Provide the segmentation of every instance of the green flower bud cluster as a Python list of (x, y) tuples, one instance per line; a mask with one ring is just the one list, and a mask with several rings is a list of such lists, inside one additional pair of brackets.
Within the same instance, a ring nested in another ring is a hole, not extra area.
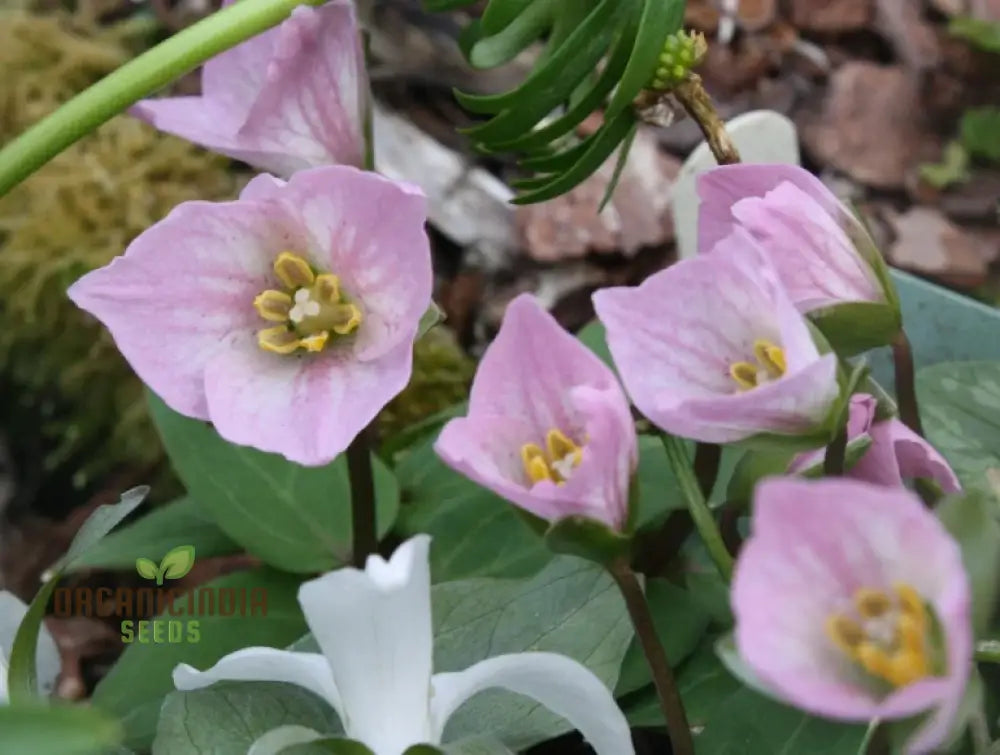
[(708, 49), (707, 42), (703, 33), (680, 30), (668, 37), (659, 56), (656, 70), (648, 88), (659, 91), (668, 91), (684, 81), (692, 70), (702, 61)]

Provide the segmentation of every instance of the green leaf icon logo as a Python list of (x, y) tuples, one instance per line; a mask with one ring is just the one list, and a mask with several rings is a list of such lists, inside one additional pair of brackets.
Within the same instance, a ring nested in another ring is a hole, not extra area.
[(164, 579), (179, 579), (189, 573), (193, 567), (195, 558), (195, 547), (190, 545), (183, 545), (170, 550), (163, 558), (159, 566), (151, 560), (146, 558), (137, 558), (136, 563), (136, 568), (139, 575), (146, 579), (155, 579), (157, 585), (161, 587)]
[(156, 579), (159, 571), (156, 563), (149, 559), (140, 557), (136, 561), (136, 568), (139, 575), (146, 579)]

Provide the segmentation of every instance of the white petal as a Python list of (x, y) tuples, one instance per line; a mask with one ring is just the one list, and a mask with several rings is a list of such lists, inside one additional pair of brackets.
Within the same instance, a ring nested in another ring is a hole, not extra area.
[(369, 556), (365, 571), (343, 568), (301, 585), (298, 598), (312, 632), (329, 663), (343, 702), (343, 722), (348, 737), (363, 742), (376, 753), (401, 753), (410, 745), (430, 742), (429, 704), (432, 655), (432, 637), (428, 551), (430, 538), (422, 534), (400, 545), (388, 562), (377, 556)]
[(180, 664), (173, 670), (173, 683), (178, 690), (201, 689), (219, 681), (267, 681), (291, 683), (304, 688), (326, 700), (343, 719), (340, 696), (325, 659), (320, 654), (295, 652), (264, 647), (252, 647), (239, 650), (224, 657), (208, 670), (200, 671), (186, 664)]
[(439, 739), (450, 716), (466, 701), (479, 692), (492, 688), (501, 688), (530, 697), (564, 718), (584, 736), (598, 755), (635, 755), (628, 725), (612, 694), (596, 675), (575, 660), (554, 653), (534, 652), (504, 655), (484, 660), (461, 672), (437, 674), (433, 679), (432, 715), (435, 726), (434, 734)]
[[(9, 591), (0, 591), (0, 702), (6, 701), (8, 693), (7, 676), (8, 661), (16, 633), (27, 612), (27, 605)], [(39, 634), (36, 655), (36, 671), (39, 688), (43, 695), (50, 694), (61, 669), (61, 659), (53, 637), (43, 623)]]
[(256, 740), (247, 751), (247, 755), (278, 755), (287, 748), (294, 745), (310, 743), (327, 736), (308, 727), (296, 725), (286, 725), (270, 730)]

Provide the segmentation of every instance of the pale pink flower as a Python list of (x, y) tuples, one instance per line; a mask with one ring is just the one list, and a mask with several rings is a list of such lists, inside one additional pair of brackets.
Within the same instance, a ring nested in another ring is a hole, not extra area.
[[(904, 481), (922, 478), (935, 480), (947, 494), (961, 491), (960, 482), (946, 460), (931, 444), (908, 428), (897, 417), (876, 422), (877, 400), (868, 394), (855, 394), (850, 401), (847, 433), (849, 441), (867, 433), (871, 439), (871, 446), (846, 474), (849, 477), (891, 487), (903, 487)], [(822, 463), (825, 457), (825, 448), (797, 456), (789, 468), (789, 472), (797, 472), (807, 467)]]
[(785, 478), (766, 480), (756, 487), (751, 536), (745, 543), (737, 563), (732, 588), (732, 604), (736, 620), (735, 639), (740, 656), (767, 690), (786, 702), (814, 714), (849, 721), (904, 718), (927, 712), (931, 713), (905, 746), (908, 753), (930, 753), (945, 740), (969, 680), (972, 652), (970, 588), (959, 547), (929, 510), (910, 491), (839, 478), (813, 481)]
[(698, 191), (701, 202), (699, 213), (699, 250), (708, 252), (738, 224), (749, 230), (760, 243), (777, 271), (791, 298), (802, 313), (842, 303), (887, 303), (886, 284), (878, 273), (885, 269), (873, 240), (859, 221), (815, 176), (799, 166), (772, 164), (738, 164), (715, 168), (699, 176)]
[(163, 130), (225, 155), (285, 177), (301, 169), (339, 163), (361, 167), (365, 155), (364, 122), (367, 107), (368, 87), (354, 5), (350, 0), (332, 0), (317, 8), (298, 6), (285, 22), (209, 60), (203, 68), (202, 95), (141, 100), (129, 113)]
[(430, 303), (432, 276), (429, 242), (424, 229), (426, 201), (419, 189), (343, 165), (298, 172), (288, 183), (263, 174), (250, 183), (236, 202), (185, 202), (133, 241), (124, 255), (79, 280), (68, 292), (72, 300), (104, 323), (139, 377), (176, 412), (213, 423), (222, 438), (282, 455), (301, 464), (318, 465), (331, 461), (409, 380), (417, 324)]
[(599, 319), (606, 327), (608, 345), (627, 391), (637, 408), (656, 425), (675, 435), (713, 443), (735, 442), (763, 433), (790, 436), (814, 436), (819, 444), (828, 436), (839, 394), (834, 354), (820, 355), (802, 315), (798, 313), (757, 243), (746, 231), (738, 228), (718, 244), (711, 254), (681, 261), (648, 278), (638, 287), (609, 288), (596, 292), (593, 298)]
[(637, 441), (628, 403), (612, 371), (554, 320), (530, 295), (521, 295), (508, 305), (499, 333), (481, 360), (471, 392), (468, 415), (448, 422), (434, 446), (438, 454), (451, 467), (542, 519), (554, 521), (577, 514), (603, 523), (620, 532), (627, 522), (630, 480), (637, 464)]

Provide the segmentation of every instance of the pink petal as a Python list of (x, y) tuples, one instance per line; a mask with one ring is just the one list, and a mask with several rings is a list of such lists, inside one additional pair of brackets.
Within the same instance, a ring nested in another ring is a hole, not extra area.
[[(755, 241), (743, 229), (736, 229), (709, 255), (682, 261), (649, 278), (637, 288), (615, 288), (598, 291), (593, 298), (598, 316), (606, 327), (609, 346), (626, 388), (638, 408), (657, 425), (673, 433), (710, 442), (732, 442), (760, 432), (800, 433), (815, 429), (825, 418), (837, 394), (833, 357), (820, 357), (804, 320), (791, 303)], [(784, 345), (788, 367), (785, 377), (741, 395), (728, 372), (732, 364), (750, 358), (754, 341), (763, 338)]]
[(189, 202), (176, 207), (168, 216), (135, 239), (124, 254), (107, 266), (83, 276), (67, 293), (78, 306), (94, 315), (108, 328), (122, 353), (141, 379), (175, 411), (201, 419), (209, 419), (202, 378), (204, 367), (225, 348), (225, 343), (235, 332), (252, 332), (260, 323), (252, 301), (261, 290), (270, 287), (275, 250), (283, 249), (289, 235), (289, 219), (277, 208), (248, 203), (225, 203)]
[(349, 0), (332, 0), (319, 8), (297, 7), (284, 23), (217, 56), (204, 66), (202, 96), (143, 100), (129, 111), (158, 128), (231, 157), (281, 175), (290, 175), (300, 169), (335, 163), (362, 165), (365, 151), (363, 124), (366, 109), (367, 83), (353, 5)]
[(308, 466), (327, 464), (345, 450), (352, 440), (409, 381), (412, 364), (412, 342), (404, 342), (378, 360), (363, 362), (356, 360), (348, 348), (335, 345), (319, 353), (292, 356), (272, 354), (259, 349), (252, 330), (233, 340), (205, 366), (204, 385), (209, 417), (222, 437), (231, 442), (281, 454), (290, 460)]
[[(910, 716), (935, 705), (950, 709), (967, 682), (971, 645), (969, 589), (958, 546), (915, 496), (902, 489), (888, 489), (844, 478), (810, 481), (782, 478), (763, 481), (756, 490), (752, 535), (741, 552), (733, 583), (732, 600), (737, 621), (736, 638), (741, 655), (774, 692), (791, 704), (820, 715), (853, 720)], [(845, 661), (827, 637), (823, 625), (830, 615), (844, 611), (858, 587), (890, 588), (896, 582), (907, 582), (932, 605), (944, 631), (949, 661), (948, 677), (929, 679), (904, 687), (880, 701), (843, 671)]]
[[(898, 475), (903, 479), (929, 478), (937, 481), (946, 493), (955, 493), (961, 490), (960, 482), (946, 460), (932, 445), (908, 428), (898, 419), (893, 418), (875, 425), (872, 429), (873, 445), (883, 446), (892, 450)], [(861, 462), (868, 461), (866, 456)]]
[[(425, 229), (427, 205), (424, 194), (415, 185), (395, 182), (373, 173), (346, 166), (330, 166), (296, 173), (274, 197), (290, 213), (294, 214), (310, 236), (312, 256), (317, 266), (340, 277), (344, 294), (362, 306), (364, 318), (354, 341), (354, 356), (361, 361), (377, 360), (405, 341), (412, 344), (420, 318), (430, 305), (433, 281), (430, 245)], [(261, 183), (253, 189), (258, 194), (266, 190)]]

